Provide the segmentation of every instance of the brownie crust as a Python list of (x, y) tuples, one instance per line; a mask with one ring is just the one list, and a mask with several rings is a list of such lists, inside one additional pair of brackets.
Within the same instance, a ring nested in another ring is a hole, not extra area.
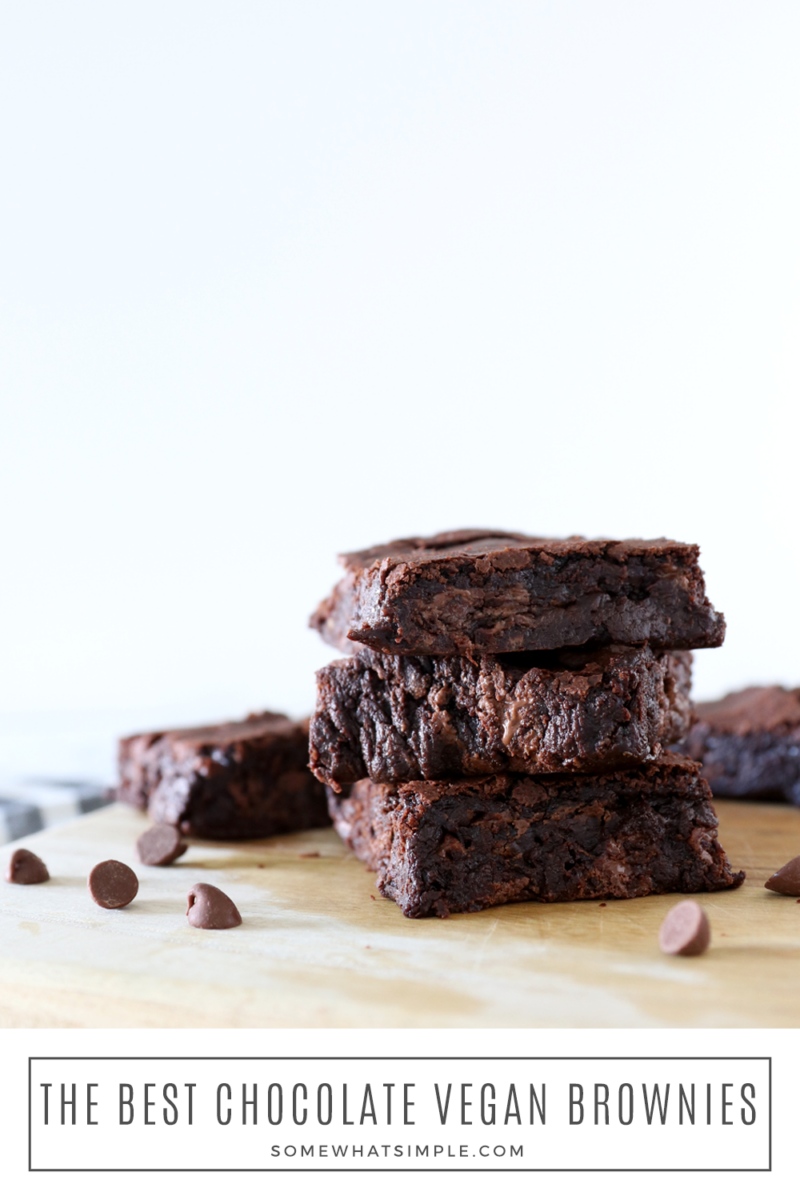
[(668, 540), (550, 539), (497, 531), (461, 530), (425, 538), (410, 538), (339, 556), (345, 575), (309, 621), (327, 642), (349, 653), (355, 641), (385, 653), (467, 655), (553, 649), (567, 646), (650, 643), (655, 648), (686, 649), (721, 646), (726, 623), (706, 599), (697, 546)]
[(203, 838), (230, 840), (270, 836), (330, 824), (323, 788), (307, 769), (308, 722), (295, 722), (282, 715), (266, 712), (242, 720), (213, 726), (138, 734), (119, 741), (119, 783), (117, 798), (147, 811), (155, 821), (178, 826), (184, 833)]
[(498, 904), (530, 900), (547, 902), (646, 896), (652, 894), (709, 892), (740, 886), (745, 873), (734, 873), (717, 839), (717, 824), (708, 787), (695, 762), (667, 753), (658, 762), (627, 771), (589, 777), (581, 775), (537, 777), (503, 774), (468, 780), (380, 785), (367, 780), (356, 783), (344, 797), (328, 790), (330, 810), (337, 830), (359, 858), (377, 872), (380, 893), (396, 902), (408, 918), (476, 911)]
[(690, 652), (658, 653), (646, 647), (613, 646), (590, 653), (581, 650), (480, 657), (387, 655), (364, 649), (351, 658), (335, 662), (317, 672), (317, 707), (310, 727), (310, 765), (317, 778), (335, 788), (368, 777), (380, 783), (444, 779), (508, 771), (532, 774), (603, 771), (656, 758), (664, 747), (684, 737), (692, 724)]
[(784, 799), (800, 805), (800, 689), (787, 689), (780, 687), (752, 687), (726, 696), (722, 700), (697, 705), (697, 723), (682, 744), (687, 753), (702, 763), (702, 772), (716, 796), (752, 796), (767, 799)]

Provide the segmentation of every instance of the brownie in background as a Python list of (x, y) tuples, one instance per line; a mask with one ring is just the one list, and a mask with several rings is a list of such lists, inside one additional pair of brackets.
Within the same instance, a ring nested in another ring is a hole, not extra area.
[(800, 690), (772, 687), (751, 687), (728, 695), (719, 701), (696, 704), (697, 722), (682, 744), (685, 752), (702, 763), (702, 771), (715, 795), (736, 797), (751, 796), (767, 799), (784, 799), (800, 805)]
[(209, 726), (138, 734), (119, 741), (119, 799), (146, 810), (153, 820), (178, 826), (183, 833), (203, 838), (228, 840), (271, 836), (330, 824), (323, 787), (308, 770), (308, 721), (295, 722), (280, 714), (263, 712), (239, 721)]

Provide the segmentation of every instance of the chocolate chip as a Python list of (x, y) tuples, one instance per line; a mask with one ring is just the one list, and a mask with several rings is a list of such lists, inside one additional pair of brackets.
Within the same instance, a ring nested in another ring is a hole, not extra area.
[(89, 874), (88, 887), (93, 900), (100, 906), (107, 909), (117, 909), (127, 906), (137, 895), (139, 885), (137, 876), (131, 868), (117, 860), (107, 860), (96, 865)]
[(765, 884), (765, 888), (786, 896), (800, 896), (800, 856), (789, 861), (768, 879)]
[(662, 951), (670, 955), (695, 956), (704, 953), (710, 943), (710, 927), (705, 912), (696, 901), (686, 900), (673, 907), (668, 913), (661, 926), (659, 933), (659, 944)]
[(42, 883), (50, 879), (48, 870), (45, 864), (38, 856), (26, 849), (21, 848), (14, 851), (9, 861), (5, 877), (8, 882), (25, 885)]
[(188, 892), (187, 918), (191, 926), (206, 929), (223, 929), (235, 927), (242, 923), (242, 918), (235, 904), (224, 892), (212, 885), (199, 882)]
[(170, 864), (186, 852), (188, 847), (181, 839), (179, 832), (174, 826), (159, 823), (146, 830), (138, 839), (136, 844), (138, 856), (141, 862), (147, 865), (162, 866)]

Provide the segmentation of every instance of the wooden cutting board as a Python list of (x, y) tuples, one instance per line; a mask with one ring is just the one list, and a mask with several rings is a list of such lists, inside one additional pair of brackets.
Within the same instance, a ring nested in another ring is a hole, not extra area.
[[(0, 883), (0, 1023), (4, 1026), (150, 1027), (476, 1027), (800, 1026), (800, 902), (764, 891), (766, 876), (800, 852), (800, 811), (789, 806), (746, 802), (719, 802), (720, 836), (734, 867), (747, 869), (747, 883), (739, 890), (701, 897), (714, 931), (711, 950), (700, 959), (669, 959), (657, 947), (657, 928), (675, 897), (552, 905), (525, 903), (441, 919), (410, 920), (376, 892), (374, 878), (329, 829), (246, 844), (193, 843), (185, 857), (167, 869), (138, 865), (132, 848), (147, 819), (118, 805), (23, 841), (49, 864), (51, 882), (29, 888)], [(140, 894), (128, 909), (111, 912), (93, 905), (85, 887), (89, 868), (106, 857), (129, 862), (140, 876)], [(185, 920), (186, 891), (201, 880), (219, 886), (234, 898), (245, 920), (238, 929), (212, 932), (192, 929)]]

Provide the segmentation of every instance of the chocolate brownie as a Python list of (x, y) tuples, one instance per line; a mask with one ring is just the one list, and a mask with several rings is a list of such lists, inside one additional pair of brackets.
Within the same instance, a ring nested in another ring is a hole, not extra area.
[(800, 690), (776, 687), (753, 687), (725, 696), (722, 700), (696, 705), (698, 721), (683, 744), (687, 754), (703, 763), (702, 771), (717, 796), (756, 796), (775, 799), (784, 798), (800, 805)]
[(153, 820), (178, 826), (184, 833), (211, 839), (234, 839), (262, 837), (330, 824), (323, 788), (308, 770), (308, 722), (295, 722), (282, 715), (266, 712), (248, 716), (245, 720), (211, 726), (140, 734), (122, 739), (119, 745), (120, 783), (116, 797), (148, 811)]
[(338, 832), (362, 860), (378, 873), (378, 888), (410, 917), (478, 910), (505, 902), (532, 900), (547, 901), (635, 897), (664, 893), (698, 893), (740, 886), (745, 873), (734, 873), (717, 839), (717, 825), (709, 789), (695, 762), (667, 753), (655, 763), (599, 776), (566, 775), (537, 777), (508, 774), (448, 782), (420, 782), (385, 785), (366, 780), (354, 784), (345, 797), (328, 790), (330, 811)]
[(507, 771), (535, 774), (569, 771), (593, 772), (656, 758), (664, 746), (683, 738), (691, 726), (691, 653), (658, 653), (647, 647), (614, 646), (589, 653), (585, 651), (534, 652), (478, 658), (387, 655), (365, 649), (350, 658), (332, 663), (317, 673), (318, 701), (310, 732), (310, 766), (319, 779), (335, 787), (367, 777), (380, 783), (440, 779)]
[(721, 646), (726, 624), (706, 599), (697, 546), (668, 540), (552, 539), (496, 531), (462, 530), (430, 537), (400, 540), (339, 557), (346, 574), (309, 622), (330, 643), (349, 653), (355, 641), (386, 653), (467, 655), (549, 649), (588, 644), (650, 644), (657, 648), (684, 649)]

